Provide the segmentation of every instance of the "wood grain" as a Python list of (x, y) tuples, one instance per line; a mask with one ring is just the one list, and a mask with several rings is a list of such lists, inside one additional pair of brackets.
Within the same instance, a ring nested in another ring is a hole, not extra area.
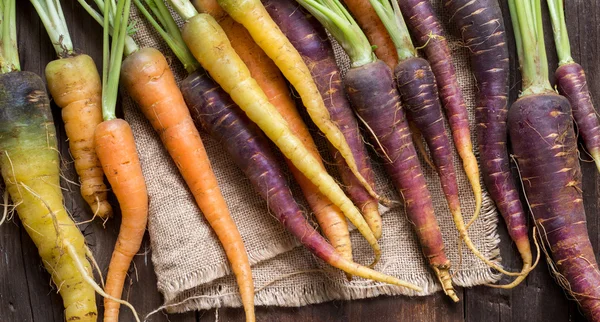
[[(473, 321), (584, 321), (574, 302), (568, 300), (550, 275), (545, 262), (541, 262), (523, 284), (514, 290), (497, 290), (482, 286), (459, 290), (460, 303), (453, 304), (440, 294), (420, 298), (390, 297), (352, 301), (337, 301), (297, 308), (257, 307), (258, 321)], [(11, 222), (0, 226), (0, 321), (63, 322), (62, 302), (40, 261), (37, 251), (16, 217)], [(600, 32), (600, 2), (593, 0), (565, 1), (567, 22), (574, 57), (587, 71), (589, 88), (594, 96), (600, 95), (600, 42), (596, 40)], [(56, 58), (52, 46), (29, 1), (17, 1), (18, 37), (22, 68), (43, 75), (45, 64)], [(142, 316), (160, 306), (163, 300), (156, 288), (156, 278), (152, 269), (150, 244), (147, 235), (142, 248), (135, 260), (135, 269), (130, 270), (130, 278), (126, 283), (125, 294)], [(97, 63), (101, 61), (102, 31), (74, 0), (63, 0), (63, 7), (74, 45), (79, 51), (90, 55)], [(65, 205), (77, 222), (82, 222), (91, 219), (90, 210), (79, 194), (77, 185), (68, 182), (77, 182), (58, 108), (53, 106), (63, 164), (62, 168)], [(594, 165), (582, 149), (582, 160), (584, 199), (590, 237), (596, 253), (600, 242), (600, 188)], [(98, 221), (81, 225), (82, 229), (105, 276), (120, 222), (118, 211), (105, 227)], [(177, 322), (214, 321), (218, 315), (218, 321), (244, 321), (242, 309), (220, 309), (192, 313), (167, 315), (161, 312), (150, 317), (148, 321), (157, 322), (168, 321)], [(517, 270), (522, 265), (500, 219), (501, 252), (504, 266)], [(557, 66), (549, 22), (545, 18), (547, 49), (551, 70)], [(511, 100), (516, 99), (520, 82), (516, 59), (511, 60)], [(500, 1), (503, 7), (508, 34), (513, 35), (505, 1)], [(132, 321), (131, 313), (126, 309), (121, 309), (121, 321)], [(510, 43), (511, 57), (515, 58), (515, 47), (511, 37)], [(99, 309), (102, 310), (102, 299), (98, 297)]]

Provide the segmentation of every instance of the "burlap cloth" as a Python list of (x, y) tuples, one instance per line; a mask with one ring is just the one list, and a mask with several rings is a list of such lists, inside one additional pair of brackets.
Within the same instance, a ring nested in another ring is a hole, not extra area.
[[(350, 282), (338, 271), (326, 265), (298, 244), (269, 213), (266, 202), (261, 199), (222, 147), (205, 133), (201, 135), (224, 196), (242, 237), (251, 261), (256, 292), (256, 305), (299, 306), (333, 300), (367, 298), (382, 295), (427, 295), (440, 290), (439, 284), (427, 266), (410, 223), (401, 207), (393, 209), (381, 208), (383, 220), (382, 257), (375, 269), (423, 287), (423, 292), (417, 294), (405, 289), (355, 278)], [(149, 228), (152, 250), (152, 259), (158, 281), (158, 288), (163, 295), (167, 311), (174, 312), (227, 306), (232, 307), (241, 305), (236, 284), (221, 246), (196, 205), (176, 167), (154, 131), (129, 97), (124, 97), (125, 119), (131, 123), (150, 195), (150, 209)], [(445, 242), (447, 254), (453, 265), (453, 282), (459, 286), (472, 286), (496, 281), (500, 278), (462, 246), (462, 263), (460, 263), (457, 243), (458, 235), (447, 207), (437, 175), (431, 167), (422, 163)], [(473, 242), (486, 257), (499, 261), (497, 226), (498, 216), (491, 200), (484, 192), (484, 205), (480, 219), (469, 229)], [(150, 26), (133, 10), (134, 20), (138, 20), (135, 38), (140, 46), (158, 48), (168, 57), (179, 81), (185, 77), (186, 73), (177, 59)], [(473, 121), (474, 83), (469, 70), (466, 51), (455, 38), (449, 38), (459, 78)], [(459, 157), (455, 156), (454, 164), (459, 182), (463, 213), (468, 220), (474, 210), (472, 192), (463, 172)], [(398, 194), (373, 155), (377, 190), (387, 198), (399, 200)], [(355, 261), (364, 264), (371, 263), (373, 252), (357, 231), (351, 233)], [(330, 160), (322, 136), (310, 126), (326, 163)], [(338, 61), (343, 70), (348, 69), (348, 59), (337, 46)], [(290, 177), (291, 188), (298, 201), (307, 209), (299, 189)], [(448, 21), (438, 0), (435, 4), (444, 20)], [(337, 175), (335, 169), (329, 168), (331, 174)]]

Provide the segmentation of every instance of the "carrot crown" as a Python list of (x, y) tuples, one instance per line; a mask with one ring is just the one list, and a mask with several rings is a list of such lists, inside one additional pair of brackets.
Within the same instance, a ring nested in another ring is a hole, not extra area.
[(509, 6), (513, 23), (522, 78), (522, 96), (553, 91), (549, 81), (548, 66), (545, 48), (540, 0), (509, 0)]
[(317, 18), (342, 46), (351, 59), (353, 67), (359, 67), (376, 61), (377, 59), (369, 42), (365, 35), (351, 15), (341, 3), (337, 0), (298, 0), (297, 2), (307, 9), (311, 14)]
[(563, 0), (547, 0), (548, 7), (550, 13), (555, 45), (559, 60), (559, 66), (570, 63), (573, 63), (574, 61), (571, 55), (570, 43), (566, 26), (564, 10)]
[(157, 31), (165, 41), (184, 66), (188, 73), (192, 73), (199, 68), (199, 64), (187, 47), (181, 35), (181, 33), (175, 21), (171, 15), (168, 9), (162, 0), (143, 0), (150, 9), (156, 18), (147, 10), (141, 0), (133, 0), (138, 9)]
[(410, 36), (408, 29), (396, 0), (391, 0), (391, 6), (389, 0), (370, 0), (370, 2), (377, 14), (383, 23), (391, 38), (396, 48), (400, 60), (402, 61), (406, 59), (416, 57), (417, 53)]
[(0, 27), (1, 31), (0, 36), (1, 39), (0, 44), (0, 73), (7, 73), (20, 70), (20, 64), (19, 60), (16, 36), (16, 13), (15, 4), (16, 0), (0, 0)]
[(105, 121), (111, 120), (116, 118), (115, 112), (117, 97), (120, 72), (127, 30), (127, 26), (131, 4), (131, 0), (118, 0), (115, 12), (113, 18), (114, 27), (112, 35), (112, 43), (109, 41), (110, 25), (109, 19), (111, 8), (114, 4), (112, 0), (107, 1), (103, 9), (104, 16), (103, 55), (102, 99), (102, 109), (103, 117)]
[[(97, 11), (93, 8), (84, 0), (77, 0), (80, 4), (97, 23), (104, 27), (105, 25), (104, 19), (105, 5), (105, 0), (94, 0), (97, 6), (102, 13), (102, 14)], [(124, 50), (126, 57), (137, 51), (139, 48), (131, 36), (136, 31), (135, 24), (127, 25), (127, 33), (125, 37), (125, 45)], [(117, 12), (117, 5), (115, 0), (109, 0), (107, 3), (107, 7), (112, 8), (108, 12), (108, 18), (109, 34), (113, 36), (114, 23)]]
[(31, 1), (47, 32), (59, 58), (63, 58), (71, 56), (74, 54), (73, 46), (65, 19), (60, 2), (59, 0), (31, 0)]
[(170, 5), (174, 8), (181, 17), (186, 21), (199, 14), (198, 13), (198, 12), (193, 5), (189, 0), (165, 0), (163, 1), (168, 1)]

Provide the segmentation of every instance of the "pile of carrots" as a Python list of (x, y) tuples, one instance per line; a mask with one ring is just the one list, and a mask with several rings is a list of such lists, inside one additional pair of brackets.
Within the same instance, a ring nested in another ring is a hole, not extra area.
[[(267, 204), (272, 215), (315, 256), (347, 274), (421, 291), (420, 287), (372, 269), (381, 256), (382, 223), (378, 205), (390, 202), (379, 196), (365, 139), (374, 146), (406, 209), (432, 273), (450, 298), (458, 301), (436, 216), (452, 216), (461, 240), (477, 257), (496, 271), (516, 278), (510, 284), (490, 286), (509, 289), (521, 283), (535, 266), (526, 220), (528, 206), (548, 260), (562, 287), (578, 301), (589, 320), (600, 322), (600, 273), (586, 230), (574, 119), (586, 147), (600, 170), (600, 123), (587, 88), (584, 71), (571, 57), (562, 0), (547, 0), (560, 64), (555, 74), (559, 92), (550, 87), (540, 0), (508, 0), (523, 80), (521, 97), (508, 108), (509, 52), (502, 14), (497, 0), (444, 0), (444, 5), (470, 54), (472, 71), (477, 81), (476, 135), (483, 181), (504, 220), (524, 264), (519, 272), (511, 272), (484, 257), (471, 241), (468, 228), (478, 217), (482, 202), (479, 167), (471, 140), (468, 112), (460, 89), (444, 29), (428, 0), (76, 0), (104, 28), (102, 74), (89, 56), (74, 50), (59, 0), (31, 0), (45, 27), (59, 58), (46, 66), (46, 80), (50, 94), (61, 111), (83, 196), (94, 216), (108, 221), (114, 212), (107, 200), (108, 185), (119, 201), (122, 224), (105, 281), (95, 282), (92, 268), (95, 261), (81, 233), (64, 208), (59, 183), (59, 160), (48, 95), (40, 76), (20, 70), (16, 45), (15, 0), (0, 0), (1, 27), (0, 76), (0, 165), (7, 192), (63, 298), (66, 320), (97, 321), (96, 291), (104, 297), (104, 321), (118, 321), (120, 305), (127, 305), (138, 322), (136, 310), (121, 298), (127, 270), (140, 247), (147, 223), (149, 198), (130, 126), (115, 113), (119, 84), (129, 94), (157, 132), (226, 253), (239, 287), (247, 321), (255, 321), (252, 272), (241, 236), (228, 210), (201, 138), (207, 134), (219, 140)], [(178, 85), (166, 59), (156, 48), (139, 48), (132, 37), (129, 13), (135, 6), (170, 47), (190, 75)], [(452, 150), (457, 151), (473, 192), (476, 210), (468, 223), (462, 216)], [(431, 161), (438, 174), (448, 206), (448, 214), (435, 214), (432, 199), (417, 155)], [(300, 113), (303, 108), (329, 142), (329, 152), (339, 171), (341, 186), (328, 172)], [(346, 218), (356, 227), (373, 249), (373, 261), (367, 266), (354, 262)], [(296, 201), (274, 147), (279, 149), (317, 220), (322, 234), (315, 230)], [(342, 78), (327, 31), (342, 45), (352, 65)], [(508, 137), (528, 204), (519, 199), (519, 183), (510, 171)], [(180, 30), (169, 10), (168, 5), (185, 21)], [(292, 85), (301, 99), (296, 103), (287, 84)], [(453, 135), (446, 135), (446, 123)]]

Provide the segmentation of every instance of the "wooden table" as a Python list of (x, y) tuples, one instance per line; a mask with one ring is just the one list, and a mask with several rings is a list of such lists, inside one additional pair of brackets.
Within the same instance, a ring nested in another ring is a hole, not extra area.
[[(257, 316), (260, 321), (515, 321), (585, 321), (574, 302), (567, 299), (548, 272), (546, 264), (542, 261), (522, 285), (511, 291), (479, 287), (457, 290), (461, 302), (454, 304), (441, 294), (420, 298), (397, 297), (381, 297), (373, 299), (352, 301), (337, 301), (297, 308), (257, 307)], [(16, 217), (12, 221), (0, 227), (0, 322), (26, 321), (47, 322), (63, 322), (62, 300), (50, 282), (50, 277), (43, 267), (33, 244)], [(566, 16), (575, 60), (582, 64), (588, 73), (589, 86), (596, 100), (600, 100), (600, 42), (596, 40), (600, 33), (600, 1), (592, 0), (566, 1)], [(17, 5), (18, 37), (22, 69), (42, 74), (47, 63), (55, 58), (55, 53), (45, 31), (29, 1), (19, 0)], [(150, 259), (149, 241), (146, 237), (141, 252), (135, 259), (135, 269), (130, 270), (131, 282), (125, 286), (128, 298), (142, 316), (161, 305), (162, 299), (156, 288), (156, 280)], [(97, 63), (101, 62), (102, 38), (100, 28), (74, 0), (62, 0), (68, 25), (76, 48), (91, 55)], [(599, 178), (592, 163), (582, 161), (584, 198), (590, 236), (594, 249), (598, 251), (600, 233)], [(105, 274), (118, 230), (119, 222), (118, 217), (104, 226), (98, 221), (81, 226), (101, 268)], [(176, 322), (213, 321), (218, 314), (219, 321), (243, 321), (242, 309), (221, 309), (183, 314), (166, 315), (159, 312), (147, 321), (169, 321)], [(80, 196), (78, 187), (63, 180), (66, 207), (78, 222), (91, 218), (90, 211)], [(58, 129), (60, 150), (63, 157), (63, 174), (68, 180), (77, 181), (59, 112), (55, 106), (54, 115)], [(511, 269), (520, 267), (519, 259), (508, 238), (501, 220), (500, 229), (502, 262)], [(516, 59), (511, 59), (511, 97), (514, 101), (520, 87)], [(548, 54), (551, 66), (556, 66), (556, 55), (552, 46), (551, 31), (545, 14)], [(126, 309), (122, 309), (121, 321), (131, 321), (132, 317)], [(507, 18), (506, 2), (501, 0)], [(507, 22), (508, 33), (512, 36), (512, 30)], [(514, 42), (510, 44), (514, 56)]]

